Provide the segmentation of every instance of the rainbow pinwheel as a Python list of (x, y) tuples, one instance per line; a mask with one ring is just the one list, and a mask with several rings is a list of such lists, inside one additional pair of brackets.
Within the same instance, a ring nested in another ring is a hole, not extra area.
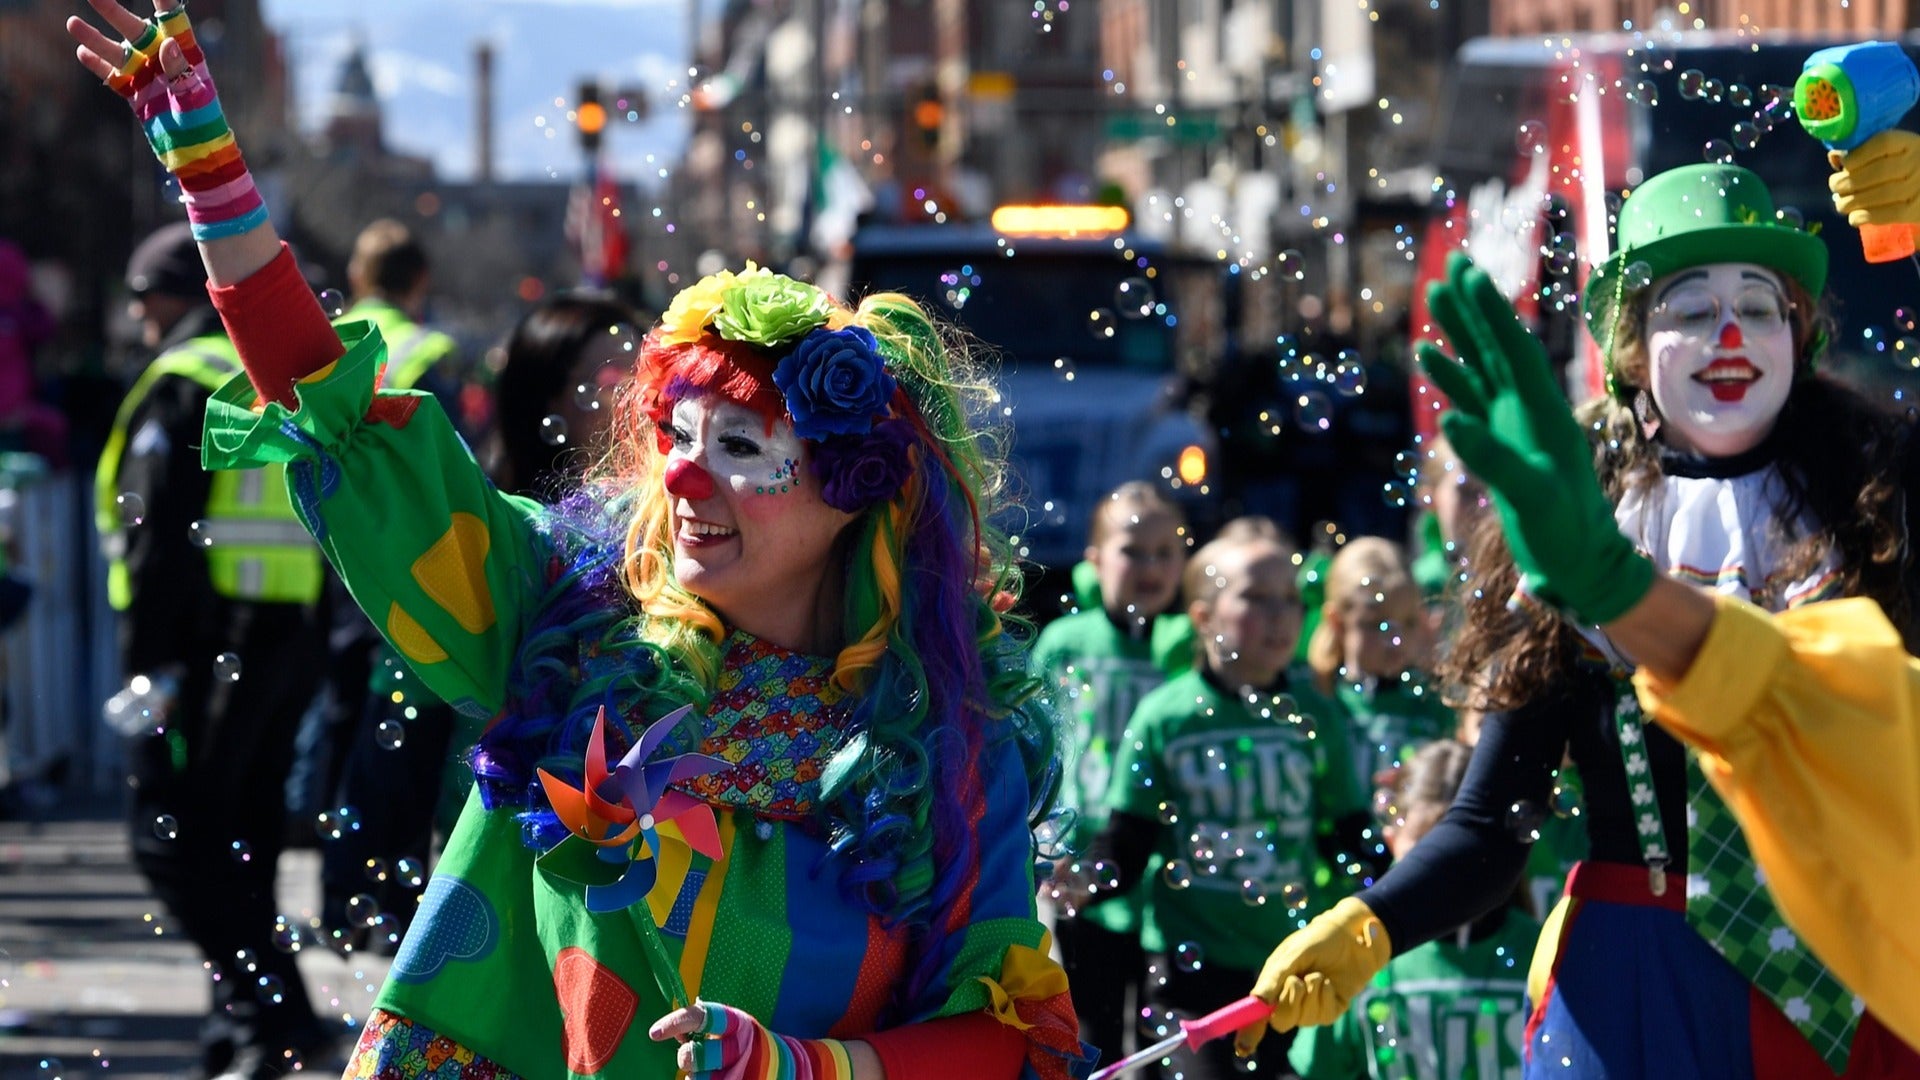
[(718, 827), (711, 806), (668, 786), (675, 782), (732, 767), (725, 759), (698, 753), (677, 754), (649, 761), (672, 732), (691, 716), (691, 707), (682, 707), (653, 722), (610, 772), (607, 767), (604, 732), (605, 710), (599, 712), (585, 756), (583, 786), (577, 789), (542, 769), (537, 770), (552, 808), (571, 835), (538, 858), (542, 866), (561, 877), (586, 885), (586, 905), (591, 912), (608, 913), (625, 909), (646, 898), (656, 882), (661, 840), (656, 828), (669, 822), (690, 848), (716, 860), (722, 853)]

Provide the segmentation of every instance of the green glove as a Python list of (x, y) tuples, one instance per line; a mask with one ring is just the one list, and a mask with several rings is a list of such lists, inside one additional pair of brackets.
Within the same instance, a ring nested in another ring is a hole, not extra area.
[(1531, 594), (1594, 625), (1612, 621), (1635, 605), (1651, 586), (1655, 569), (1618, 530), (1613, 509), (1592, 472), (1591, 449), (1553, 376), (1544, 348), (1522, 324), (1487, 274), (1458, 252), (1450, 259), (1447, 281), (1428, 286), (1429, 307), (1460, 359), (1450, 358), (1428, 341), (1418, 345), (1418, 362), (1453, 405), (1440, 424), (1457, 455), (1490, 490), (1511, 551)]

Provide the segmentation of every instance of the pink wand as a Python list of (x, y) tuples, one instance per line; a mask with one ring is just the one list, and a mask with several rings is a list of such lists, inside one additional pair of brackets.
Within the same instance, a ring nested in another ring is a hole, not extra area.
[(1249, 996), (1196, 1020), (1180, 1021), (1180, 1031), (1136, 1052), (1120, 1061), (1095, 1072), (1089, 1080), (1107, 1080), (1159, 1058), (1183, 1044), (1190, 1049), (1196, 1049), (1205, 1043), (1265, 1020), (1272, 1013), (1272, 1006), (1258, 998)]

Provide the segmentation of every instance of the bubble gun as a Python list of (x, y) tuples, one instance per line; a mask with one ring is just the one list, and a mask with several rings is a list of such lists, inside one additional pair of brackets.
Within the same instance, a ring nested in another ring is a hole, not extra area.
[[(1853, 150), (1873, 136), (1894, 126), (1920, 99), (1920, 71), (1898, 43), (1877, 41), (1827, 48), (1811, 54), (1794, 86), (1794, 108), (1801, 126), (1830, 149), (1844, 152)], [(1915, 255), (1920, 229), (1908, 224), (1869, 224), (1860, 227), (1864, 255), (1868, 262), (1881, 263)]]
[(1180, 1030), (1093, 1074), (1090, 1080), (1107, 1080), (1161, 1058), (1183, 1044), (1190, 1049), (1196, 1049), (1205, 1043), (1236, 1032), (1255, 1023), (1264, 1021), (1272, 1013), (1272, 1006), (1257, 998), (1249, 996), (1196, 1020), (1180, 1020)]

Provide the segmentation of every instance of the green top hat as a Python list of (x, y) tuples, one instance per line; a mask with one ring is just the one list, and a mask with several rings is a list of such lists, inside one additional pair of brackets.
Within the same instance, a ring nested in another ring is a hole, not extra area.
[(1716, 263), (1750, 263), (1778, 271), (1818, 297), (1823, 290), (1828, 268), (1828, 249), (1815, 235), (1780, 221), (1769, 189), (1756, 173), (1736, 165), (1713, 163), (1674, 168), (1648, 180), (1632, 193), (1619, 210), (1615, 253), (1594, 269), (1588, 283), (1583, 305), (1588, 326), (1605, 353), (1610, 389), (1612, 385), (1612, 348), (1618, 310), (1633, 292), (1681, 269)]

